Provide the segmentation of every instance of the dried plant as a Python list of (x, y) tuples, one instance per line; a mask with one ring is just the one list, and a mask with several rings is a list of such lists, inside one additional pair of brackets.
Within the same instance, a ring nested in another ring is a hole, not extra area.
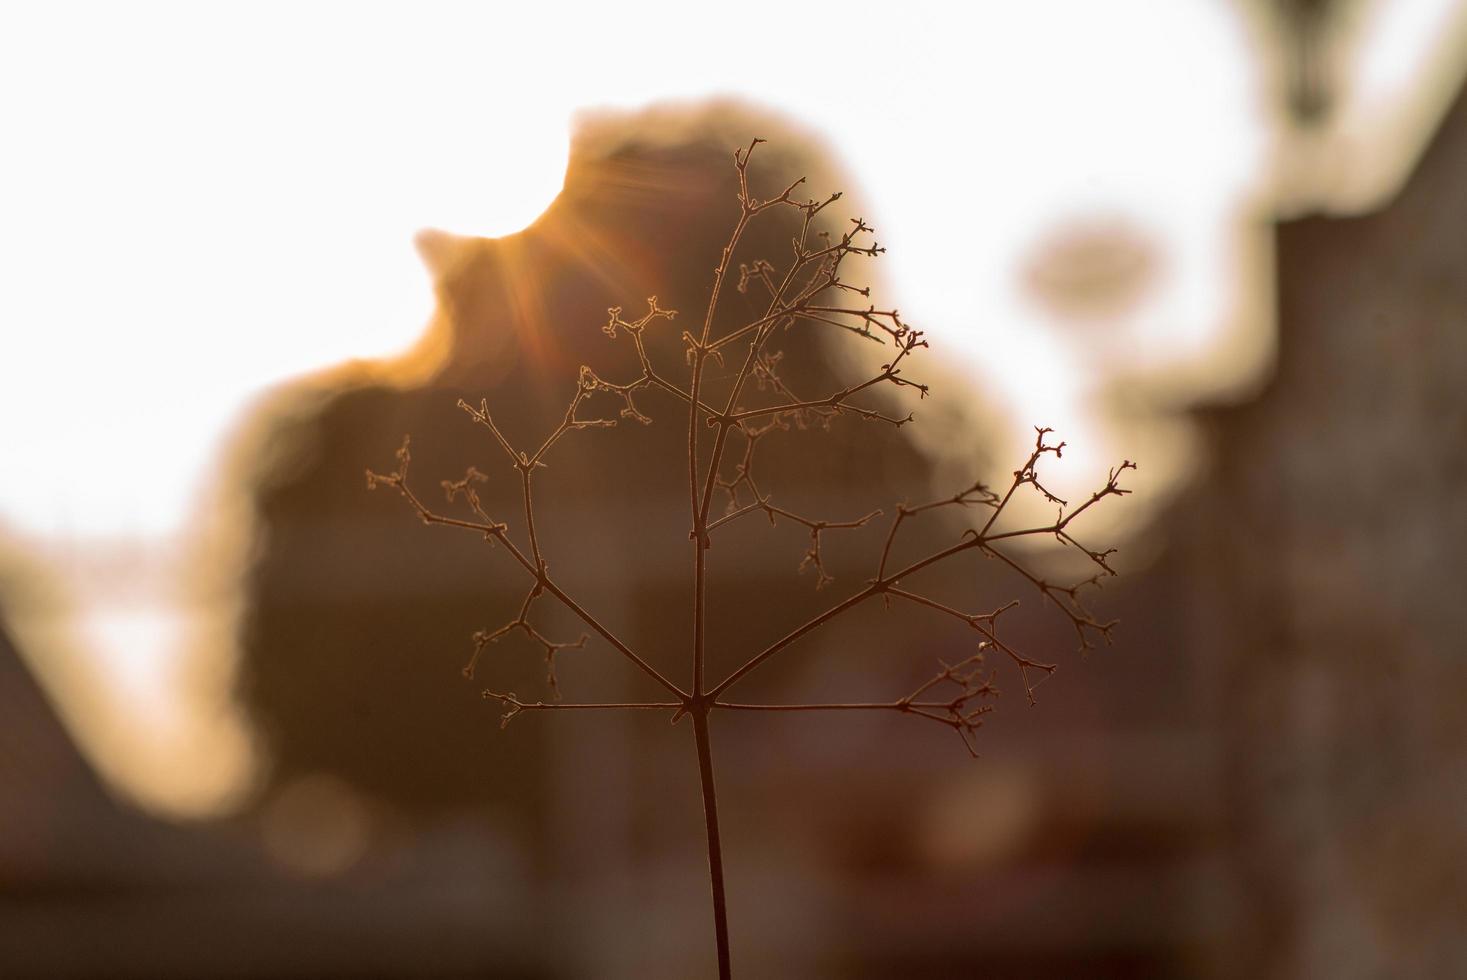
[[(520, 474), (522, 539), (486, 510), (477, 489), (487, 478), (475, 468), (441, 484), (449, 503), (462, 507), (458, 517), (429, 507), (410, 484), (410, 443), (404, 438), (392, 473), (367, 472), (367, 487), (388, 486), (402, 495), (424, 523), (469, 531), (500, 547), (523, 572), (529, 586), (514, 620), (476, 633), (464, 675), (472, 679), (485, 648), (512, 633), (521, 633), (544, 652), (549, 700), (521, 698), (512, 692), (488, 689), (482, 695), (502, 707), (501, 726), (527, 711), (667, 711), (673, 723), (691, 718), (703, 796), (719, 974), (731, 976), (725, 891), (709, 717), (715, 711), (778, 712), (858, 711), (895, 713), (928, 720), (956, 732), (969, 752), (998, 692), (987, 658), (995, 653), (1015, 667), (1029, 702), (1056, 665), (1030, 658), (1001, 636), (1001, 619), (1019, 600), (974, 613), (935, 599), (908, 582), (920, 572), (970, 551), (1003, 564), (1070, 623), (1083, 650), (1110, 637), (1113, 623), (1096, 619), (1084, 602), (1083, 591), (1114, 572), (1109, 560), (1114, 550), (1092, 550), (1075, 539), (1075, 520), (1107, 497), (1129, 493), (1118, 482), (1133, 462), (1123, 461), (1089, 497), (1072, 506), (1044, 487), (1038, 470), (1044, 458), (1064, 451), (1046, 427), (1037, 429), (1033, 449), (1000, 493), (979, 482), (941, 499), (917, 505), (895, 504), (870, 576), (860, 588), (765, 646), (716, 683), (705, 677), (707, 557), (719, 531), (754, 514), (796, 522), (810, 533), (799, 571), (813, 571), (817, 589), (833, 583), (821, 551), (826, 532), (863, 529), (884, 515), (880, 510), (842, 521), (817, 518), (780, 505), (755, 467), (756, 450), (776, 430), (827, 428), (840, 416), (899, 428), (914, 420), (857, 402), (857, 397), (878, 387), (907, 390), (922, 399), (929, 389), (903, 373), (928, 341), (893, 309), (879, 309), (870, 302), (870, 288), (842, 281), (844, 263), (883, 254), (870, 226), (857, 217), (839, 235), (818, 229), (817, 221), (842, 195), (807, 201), (796, 196), (803, 177), (766, 200), (750, 193), (748, 167), (758, 139), (734, 153), (739, 214), (715, 272), (711, 297), (699, 327), (681, 333), (682, 363), (654, 365), (647, 338), (677, 316), (652, 296), (644, 313), (631, 319), (614, 306), (602, 331), (633, 344), (642, 373), (623, 382), (609, 381), (584, 365), (564, 416), (536, 449), (517, 449), (496, 423), (487, 402), (458, 404)], [(556, 583), (536, 531), (535, 480), (548, 454), (572, 431), (652, 422), (637, 397), (656, 391), (687, 406), (686, 466), (690, 521), (693, 620), (689, 683), (675, 683)], [(886, 702), (746, 703), (729, 699), (729, 689), (792, 645), (877, 596), (890, 608), (896, 601), (956, 619), (977, 634), (976, 654), (958, 663), (946, 664), (916, 689)], [(540, 600), (557, 602), (666, 693), (662, 700), (635, 702), (563, 701), (556, 671), (557, 653), (586, 644), (589, 633), (569, 642), (551, 640), (531, 623)], [(770, 344), (784, 330), (801, 325), (839, 329), (888, 347), (890, 355), (872, 377), (817, 397), (801, 397), (780, 377), (781, 355)], [(802, 223), (783, 273), (769, 260), (733, 263), (747, 227), (762, 215), (778, 210), (795, 212)], [(956, 541), (913, 561), (894, 559), (903, 528), (922, 515), (944, 508), (977, 513)], [(1085, 556), (1096, 571), (1088, 580), (1062, 585), (1045, 579), (1014, 546), (1020, 539), (1050, 539)], [(1058, 509), (1053, 521), (1035, 526), (1005, 527), (1010, 501), (1026, 487)], [(762, 297), (763, 313), (720, 332), (714, 329), (720, 298), (729, 284), (740, 293)], [(716, 386), (707, 368), (739, 352), (743, 358), (731, 382)], [(593, 415), (588, 405), (610, 399), (616, 413)], [(703, 440), (711, 429), (711, 452)]]

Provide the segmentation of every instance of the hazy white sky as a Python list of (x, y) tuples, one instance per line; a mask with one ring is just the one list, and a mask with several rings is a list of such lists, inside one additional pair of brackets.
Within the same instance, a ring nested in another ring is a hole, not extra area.
[[(7, 6), (0, 38), (0, 131), (8, 148), (0, 172), (0, 313), (10, 354), (0, 367), (0, 412), (14, 424), (3, 466), (25, 478), (0, 480), (0, 519), (34, 534), (163, 534), (178, 528), (207, 452), (249, 393), (294, 373), (405, 347), (425, 323), (431, 295), (410, 239), (423, 226), (490, 236), (522, 228), (551, 200), (563, 175), (569, 119), (578, 108), (733, 92), (781, 109), (830, 139), (856, 176), (892, 249), (887, 267), (900, 302), (947, 346), (985, 352), (1006, 377), (1038, 345), (1049, 376), (1013, 384), (1016, 415), (1051, 418), (1080, 386), (1015, 282), (1015, 267), (1041, 234), (1072, 215), (1122, 218), (1151, 236), (1169, 259), (1156, 293), (1132, 318), (1132, 343), (1106, 347), (1110, 357), (1175, 360), (1179, 351), (1204, 351), (1228, 314), (1229, 223), (1260, 186), (1271, 140), (1246, 27), (1229, 4), (1190, 2), (1036, 3), (988, 7), (853, 5), (807, 18), (785, 4), (739, 5), (737, 18), (683, 5), (201, 5)], [(1363, 102), (1387, 100), (1408, 83), (1445, 2), (1398, 3), (1362, 62)], [(74, 473), (83, 458), (95, 471), (148, 475), (101, 493)]]
[[(1013, 441), (1041, 421), (1071, 440), (1083, 479), (1133, 447), (1100, 407), (1117, 377), (1140, 375), (1199, 395), (1249, 381), (1268, 357), (1256, 240), (1271, 209), (1279, 135), (1269, 116), (1252, 23), (1216, 0), (1050, 2), (1017, 4), (552, 4), (38, 4), (0, 9), (0, 420), (0, 531), (44, 566), (100, 540), (134, 542), (163, 567), (177, 547), (221, 436), (258, 392), (295, 374), (406, 348), (428, 320), (432, 293), (411, 239), (424, 226), (491, 236), (523, 228), (560, 189), (572, 115), (582, 108), (731, 94), (777, 109), (827, 139), (853, 177), (890, 253), (884, 269), (897, 303), (1005, 406)], [(77, 608), (77, 627), (43, 656), (83, 658), (52, 669), (72, 687), (96, 667), (128, 681), (130, 702), (156, 706), (141, 763), (102, 762), (143, 796), (190, 807), (185, 790), (147, 783), (204, 722), (183, 717), (170, 691), (187, 653), (173, 587), (109, 594), (91, 568), (57, 572)], [(1022, 270), (1050, 234), (1075, 219), (1133, 229), (1162, 260), (1144, 295), (1099, 331), (1068, 331), (1024, 289)], [(1365, 3), (1340, 132), (1358, 148), (1396, 117), (1440, 43), (1456, 0)]]

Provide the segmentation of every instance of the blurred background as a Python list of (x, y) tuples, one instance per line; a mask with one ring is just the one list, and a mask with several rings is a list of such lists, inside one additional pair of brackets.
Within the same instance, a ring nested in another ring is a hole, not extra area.
[[(584, 362), (612, 381), (637, 373), (628, 344), (602, 334), (607, 309), (656, 295), (684, 316), (650, 341), (672, 371), (737, 212), (731, 150), (759, 135), (754, 191), (768, 197), (802, 174), (814, 196), (845, 190), (829, 227), (863, 215), (890, 254), (851, 273), (928, 334), (933, 347), (908, 370), (933, 396), (870, 402), (918, 418), (898, 431), (841, 418), (826, 432), (774, 432), (761, 450), (761, 489), (834, 520), (1007, 477), (1045, 424), (1070, 445), (1045, 474), (1062, 496), (1089, 492), (1122, 457), (1140, 460), (1133, 495), (1086, 516), (1086, 541), (1122, 547), (1096, 609), (1122, 620), (1113, 647), (1079, 657), (1070, 630), (990, 562), (951, 567), (927, 583), (972, 610), (1023, 597), (1011, 636), (1059, 669), (1029, 708), (1011, 672), (972, 761), (950, 731), (903, 717), (719, 716), (715, 729), (736, 969), (757, 977), (1439, 977), (1467, 975), (1467, 616), (1460, 596), (1467, 560), (1467, 5), (1457, 0), (1202, 0), (1093, 4), (1051, 1), (1016, 6), (746, 5), (713, 16), (677, 6), (49, 5), (0, 11), (0, 418), (0, 975), (23, 977), (698, 977), (713, 971), (701, 809), (690, 736), (662, 715), (524, 715), (503, 731), (481, 686), (547, 697), (542, 653), (523, 638), (498, 643), (473, 684), (461, 678), (473, 631), (512, 620), (524, 586), (500, 549), (417, 522), (401, 499), (362, 487), (411, 431), (419, 488), (481, 468), (486, 506), (518, 533), (515, 475), (455, 403), (486, 398), (512, 441), (529, 446), (557, 423)], [(674, 679), (684, 679), (689, 583), (678, 406), (646, 395), (652, 425), (571, 434), (539, 480), (541, 535), (557, 580)], [(751, 521), (716, 564), (711, 654), (716, 674), (862, 584), (882, 543), (879, 527), (826, 536), (829, 587), (798, 571), (806, 532)], [(746, 700), (892, 699), (974, 649), (973, 634), (915, 610), (870, 608), (790, 651), (737, 690)], [(870, 365), (868, 345), (804, 330), (783, 338), (787, 381), (808, 391)], [(558, 659), (568, 699), (641, 698), (655, 692), (595, 641)], [(776, 219), (752, 234), (739, 259), (784, 258), (792, 228)], [(573, 639), (578, 624), (541, 603), (536, 625)], [(943, 542), (966, 527), (960, 513), (916, 531)], [(1036, 553), (1047, 575), (1076, 573)]]

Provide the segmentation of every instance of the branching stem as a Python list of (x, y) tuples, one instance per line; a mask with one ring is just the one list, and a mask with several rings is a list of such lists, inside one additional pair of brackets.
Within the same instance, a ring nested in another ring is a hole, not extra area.
[[(505, 550), (532, 580), (514, 620), (475, 635), (475, 651), (464, 673), (471, 676), (486, 646), (517, 633), (543, 648), (552, 702), (486, 688), (482, 696), (502, 706), (501, 725), (531, 711), (669, 711), (672, 723), (691, 715), (705, 823), (719, 980), (731, 978), (727, 899), (709, 720), (713, 712), (886, 712), (919, 717), (955, 730), (969, 752), (998, 692), (983, 656), (996, 649), (1016, 666), (1031, 704), (1035, 688), (1056, 666), (1028, 658), (999, 635), (999, 619), (1017, 600), (984, 613), (969, 613), (920, 591), (908, 582), (919, 573), (968, 551), (994, 560), (1023, 579), (1068, 618), (1084, 648), (1098, 635), (1108, 641), (1112, 625), (1090, 615), (1079, 591), (1114, 573), (1110, 550), (1092, 550), (1076, 540), (1071, 523), (1107, 496), (1126, 494), (1117, 478), (1135, 465), (1127, 461), (1111, 472), (1104, 486), (1073, 508), (1040, 483), (1037, 466), (1048, 455), (1061, 456), (1065, 444), (1047, 444), (1048, 429), (1039, 428), (1033, 450), (1000, 496), (978, 481), (952, 495), (918, 505), (896, 504), (871, 577), (861, 588), (752, 654), (710, 690), (705, 680), (711, 533), (755, 512), (801, 525), (810, 538), (798, 570), (814, 569), (818, 588), (833, 582), (822, 557), (822, 536), (830, 530), (858, 534), (884, 511), (842, 521), (804, 514), (774, 502), (755, 475), (756, 450), (764, 438), (791, 430), (827, 429), (845, 417), (902, 427), (914, 417), (854, 403), (857, 396), (911, 389), (924, 398), (929, 388), (902, 373), (928, 341), (893, 309), (876, 309), (868, 288), (841, 281), (841, 267), (849, 257), (870, 258), (884, 253), (869, 225), (855, 217), (839, 234), (815, 226), (817, 217), (841, 195), (803, 202), (793, 197), (803, 177), (764, 201), (751, 194), (747, 169), (758, 140), (734, 152), (739, 215), (718, 262), (701, 327), (681, 335), (685, 365), (658, 369), (647, 346), (653, 324), (677, 316), (649, 296), (645, 313), (631, 320), (613, 306), (601, 331), (630, 336), (641, 372), (626, 381), (607, 380), (583, 365), (563, 416), (533, 452), (516, 450), (490, 413), (487, 398), (477, 406), (458, 402), (518, 473), (525, 548), (514, 543), (508, 525), (489, 515), (477, 490), (487, 477), (470, 467), (461, 479), (442, 481), (449, 501), (468, 505), (468, 517), (439, 513), (428, 507), (409, 485), (410, 443), (404, 438), (393, 473), (367, 473), (368, 487), (387, 486), (401, 493), (424, 523), (472, 531)], [(688, 690), (674, 683), (562, 589), (552, 576), (538, 530), (534, 479), (551, 450), (573, 431), (652, 421), (637, 400), (650, 391), (674, 397), (687, 411), (687, 488), (693, 563)], [(964, 622), (976, 635), (976, 653), (942, 669), (904, 697), (891, 700), (762, 704), (723, 700), (724, 692), (784, 650), (876, 596), (921, 607)], [(554, 642), (531, 621), (538, 597), (551, 596), (670, 696), (671, 700), (562, 702), (554, 666), (557, 652), (582, 646), (589, 636), (569, 642)], [(783, 331), (833, 326), (888, 347), (891, 358), (868, 378), (813, 397), (797, 394), (781, 375), (781, 352), (768, 347)], [(769, 296), (761, 314), (715, 336), (721, 299), (745, 232), (758, 215), (789, 208), (803, 216), (784, 275), (763, 257), (739, 264), (738, 292), (760, 289)], [(947, 544), (915, 559), (897, 559), (908, 522), (931, 510), (975, 507), (988, 508), (986, 519)], [(1057, 585), (1031, 570), (1012, 541), (1049, 538), (1086, 556), (1099, 571), (1089, 581)], [(1060, 510), (1052, 523), (1004, 530), (998, 525), (1011, 499), (1026, 484)], [(709, 379), (708, 361), (724, 365), (725, 352), (740, 342), (748, 347), (724, 395), (724, 379)], [(713, 496), (721, 490), (727, 497), (726, 513), (710, 520)], [(704, 427), (714, 429), (711, 447), (699, 447)], [(619, 408), (588, 418), (605, 399)]]

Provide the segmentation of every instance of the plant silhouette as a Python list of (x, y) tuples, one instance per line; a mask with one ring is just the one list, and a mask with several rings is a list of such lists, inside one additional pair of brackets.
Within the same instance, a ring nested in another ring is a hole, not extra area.
[[(763, 440), (788, 429), (828, 430), (839, 419), (901, 428), (915, 420), (873, 399), (878, 390), (924, 399), (929, 389), (905, 373), (929, 342), (894, 310), (873, 304), (870, 288), (842, 280), (845, 264), (883, 254), (872, 228), (857, 216), (835, 232), (821, 226), (842, 195), (802, 198), (803, 177), (764, 199), (750, 192), (749, 164), (761, 139), (734, 153), (739, 213), (716, 268), (702, 321), (678, 334), (682, 358), (658, 364), (649, 336), (674, 330), (675, 313), (652, 296), (640, 316), (612, 307), (602, 332), (634, 347), (641, 374), (614, 380), (583, 364), (563, 417), (536, 448), (517, 448), (500, 429), (489, 401), (458, 404), (518, 475), (522, 507), (517, 530), (487, 510), (478, 490), (488, 477), (476, 467), (440, 484), (450, 511), (431, 508), (411, 483), (411, 441), (404, 437), (392, 472), (367, 471), (367, 486), (397, 490), (424, 523), (471, 532), (505, 553), (525, 579), (526, 591), (513, 620), (475, 633), (465, 676), (473, 679), (487, 648), (516, 633), (543, 652), (548, 700), (490, 688), (482, 695), (502, 707), (501, 726), (526, 713), (554, 711), (665, 711), (675, 725), (687, 718), (693, 731), (704, 809), (719, 977), (731, 977), (727, 903), (709, 717), (717, 712), (868, 712), (907, 715), (952, 730), (970, 753), (998, 691), (994, 655), (1014, 668), (1028, 699), (1056, 665), (1023, 654), (1002, 636), (1001, 619), (1019, 600), (975, 611), (957, 607), (924, 591), (920, 573), (968, 552), (996, 561), (1070, 623), (1082, 649), (1110, 638), (1113, 623), (1097, 619), (1084, 602), (1084, 590), (1115, 572), (1109, 560), (1115, 549), (1094, 550), (1075, 538), (1074, 522), (1104, 499), (1129, 493), (1118, 483), (1132, 461), (1112, 469), (1098, 490), (1071, 505), (1041, 483), (1040, 465), (1065, 449), (1047, 428), (1037, 428), (1033, 449), (1000, 490), (976, 481), (939, 500), (831, 519), (786, 506), (756, 463)], [(692, 621), (685, 680), (668, 677), (557, 583), (537, 532), (536, 481), (547, 460), (573, 433), (622, 425), (651, 425), (653, 399), (669, 399), (685, 413)], [(757, 516), (796, 523), (808, 532), (808, 545), (798, 565), (822, 592), (833, 583), (821, 550), (826, 534), (855, 532), (884, 520), (886, 532), (873, 556), (869, 580), (774, 641), (748, 652), (740, 666), (715, 681), (705, 674), (708, 609), (718, 596), (708, 581), (708, 558), (723, 531)], [(959, 620), (976, 635), (976, 652), (965, 660), (941, 664), (930, 679), (902, 695), (875, 702), (748, 703), (732, 699), (731, 689), (770, 660), (840, 616), (878, 597), (888, 608), (899, 605)], [(782, 376), (778, 339), (786, 330), (835, 330), (886, 350), (874, 374), (816, 395), (795, 392)], [(558, 654), (602, 641), (661, 689), (663, 697), (644, 701), (563, 700), (556, 668)], [(916, 558), (898, 558), (908, 524), (944, 508), (973, 514), (956, 540)], [(740, 261), (740, 243), (751, 224), (775, 213), (793, 214), (800, 223), (784, 266), (762, 256)], [(1082, 554), (1095, 569), (1092, 577), (1060, 585), (1041, 576), (1021, 545), (1046, 541)], [(559, 603), (590, 632), (554, 640), (534, 624), (541, 603)], [(1010, 503), (1019, 492), (1033, 492), (1058, 510), (1050, 522), (1009, 527)], [(761, 312), (728, 326), (719, 319), (720, 301), (730, 289), (754, 300)]]

